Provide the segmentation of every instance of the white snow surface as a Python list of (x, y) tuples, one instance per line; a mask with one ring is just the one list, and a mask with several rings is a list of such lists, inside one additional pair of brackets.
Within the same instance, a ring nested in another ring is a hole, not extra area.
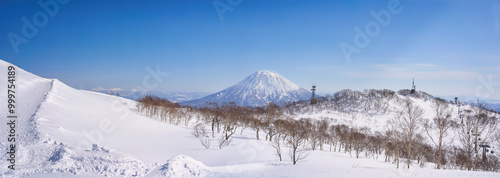
[[(211, 149), (205, 149), (191, 133), (192, 128), (172, 125), (149, 118), (136, 111), (135, 101), (99, 93), (74, 89), (55, 79), (44, 79), (16, 67), (17, 76), (16, 99), (17, 112), (16, 129), (17, 137), (16, 171), (8, 170), (7, 154), (0, 154), (0, 177), (129, 177), (133, 176), (156, 177), (500, 177), (499, 173), (452, 170), (435, 170), (431, 164), (424, 168), (414, 166), (409, 169), (396, 169), (394, 164), (385, 163), (381, 155), (379, 159), (365, 158), (356, 159), (343, 152), (319, 151), (309, 151), (307, 159), (293, 166), (287, 155), (289, 150), (284, 147), (284, 161), (278, 162), (268, 142), (255, 139), (255, 131), (246, 128), (242, 133), (238, 130), (229, 146), (220, 149), (216, 146), (218, 138), (213, 138)], [(5, 152), (9, 143), (6, 139), (8, 132), (6, 122), (5, 118), (0, 126), (0, 135), (5, 138), (0, 139), (0, 148)], [(0, 100), (6, 101), (6, 78), (0, 83)], [(6, 102), (1, 102), (0, 117), (7, 118)], [(0, 73), (7, 73), (7, 66), (13, 65), (0, 60)], [(326, 117), (328, 113), (311, 113), (308, 117)], [(339, 122), (348, 122), (349, 117), (339, 117)], [(376, 121), (367, 125), (377, 125)], [(290, 90), (294, 87), (281, 89)], [(353, 124), (363, 123), (358, 121)]]
[(276, 72), (263, 70), (265, 71), (258, 71), (250, 75), (238, 83), (224, 90), (202, 98), (181, 103), (182, 104), (193, 106), (202, 106), (206, 104), (206, 102), (225, 103), (234, 102), (239, 105), (246, 106), (265, 106), (268, 102), (281, 103), (309, 99), (311, 96), (311, 92), (293, 83)]

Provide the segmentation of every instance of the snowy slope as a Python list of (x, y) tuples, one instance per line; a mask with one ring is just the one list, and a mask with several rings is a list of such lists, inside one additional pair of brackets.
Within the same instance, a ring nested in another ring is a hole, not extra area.
[[(399, 102), (408, 97), (409, 99), (424, 111), (422, 118), (422, 121), (428, 121), (432, 123), (435, 116), (435, 111), (432, 106), (434, 98), (424, 92), (418, 91), (416, 95), (406, 95), (396, 94), (393, 98), (389, 97), (380, 99), (383, 100), (377, 104), (387, 106), (386, 111), (376, 111), (372, 108), (366, 106), (363, 102), (357, 106), (351, 106), (347, 112), (339, 111), (327, 106), (318, 106), (314, 109), (303, 112), (299, 112), (292, 118), (310, 118), (314, 120), (319, 120), (324, 119), (329, 120), (336, 125), (345, 125), (351, 128), (368, 128), (372, 134), (376, 132), (383, 133), (389, 130), (388, 121), (398, 117), (396, 113), (404, 108), (400, 105), (403, 105)], [(446, 104), (451, 111), (451, 120), (459, 124), (462, 122), (458, 114), (459, 109), (463, 112), (466, 110), (472, 110), (476, 107), (463, 103), (459, 105), (450, 102)], [(448, 146), (455, 146), (460, 147), (462, 146), (458, 138), (458, 129), (450, 128), (447, 135), (444, 139), (444, 143)], [(417, 133), (424, 135), (427, 144), (433, 145), (432, 143), (420, 124)], [(428, 132), (434, 139), (438, 138), (438, 132), (435, 127)], [(491, 136), (490, 139), (485, 143), (492, 146), (492, 150), (500, 150), (493, 143)], [(497, 125), (497, 130), (500, 130), (500, 125)], [(366, 96), (361, 96), (361, 100)], [(496, 118), (500, 117), (497, 113)]]
[(261, 106), (265, 105), (269, 102), (280, 103), (309, 99), (311, 97), (311, 93), (307, 90), (298, 86), (285, 78), (276, 72), (272, 71), (259, 71), (252, 74), (236, 84), (224, 90), (202, 98), (190, 101), (181, 103), (182, 104), (194, 106), (202, 106), (206, 104), (206, 102), (224, 103), (234, 102), (239, 105), (248, 106)]
[[(55, 79), (43, 79), (17, 67), (18, 88), (17, 93), (17, 110), (19, 119), (17, 120), (18, 144), (18, 152), (16, 159), (16, 171), (7, 170), (8, 161), (0, 161), (0, 177), (13, 176), (34, 175), (43, 176), (49, 174), (59, 175), (74, 174), (83, 175), (87, 174), (112, 176), (116, 175), (131, 176), (141, 176), (158, 173), (168, 175), (190, 170), (178, 170), (183, 168), (165, 168), (165, 165), (173, 160), (184, 161), (178, 159), (178, 155), (187, 155), (187, 162), (193, 158), (208, 166), (223, 167), (233, 163), (246, 164), (273, 160), (272, 152), (263, 153), (258, 155), (252, 155), (252, 159), (241, 155), (253, 154), (245, 152), (245, 147), (255, 147), (264, 144), (263, 149), (267, 147), (267, 143), (246, 139), (236, 140), (232, 143), (244, 142), (242, 147), (227, 147), (222, 150), (216, 149), (205, 150), (191, 134), (192, 129), (183, 127), (175, 126), (151, 119), (137, 112), (135, 101), (99, 93), (74, 89)], [(0, 66), (0, 72), (7, 73), (7, 67), (12, 64), (1, 61)], [(1, 139), (0, 146), (4, 151), (8, 145), (6, 139)], [(1, 134), (6, 136), (8, 130), (5, 124), (1, 124)], [(1, 117), (5, 119), (7, 106), (3, 103)], [(1, 159), (6, 160), (6, 154), (2, 154)], [(6, 100), (6, 95), (1, 95), (2, 100)], [(0, 89), (6, 94), (6, 87)], [(2, 86), (8, 85), (4, 80)]]
[[(285, 157), (283, 162), (278, 162), (269, 143), (262, 140), (256, 140), (254, 131), (247, 129), (241, 135), (239, 129), (230, 145), (221, 149), (215, 147), (218, 138), (214, 138), (211, 149), (205, 149), (191, 133), (191, 128), (172, 125), (148, 118), (137, 112), (134, 101), (104, 94), (74, 89), (55, 79), (43, 79), (17, 67), (17, 82), (18, 142), (17, 167), (16, 171), (7, 170), (6, 154), (0, 154), (0, 177), (80, 177), (127, 176), (166, 177), (407, 177), (499, 177), (498, 173), (493, 173), (447, 170), (434, 170), (431, 165), (425, 168), (396, 169), (393, 164), (385, 163), (382, 157), (376, 160), (367, 158), (356, 159), (343, 152), (317, 151), (310, 152), (306, 161), (294, 165)], [(10, 64), (0, 60), (0, 73), (5, 73)], [(7, 135), (6, 124), (0, 124), (0, 135)], [(6, 118), (6, 105), (2, 102), (0, 116)], [(7, 142), (4, 138), (0, 140), (0, 149), (6, 150)], [(6, 93), (6, 81), (2, 80), (0, 92)], [(6, 96), (2, 93), (0, 99), (6, 101)], [(287, 155), (287, 148), (283, 148)]]
[[(16, 124), (19, 132), (17, 136), (21, 144), (27, 145), (37, 139), (37, 133), (34, 129), (34, 121), (30, 119), (36, 112), (39, 108), (41, 102), (45, 100), (45, 95), (50, 91), (52, 84), (52, 80), (41, 78), (37, 76), (16, 67), (16, 76), (17, 80), (15, 82), (16, 88), (16, 104), (16, 115), (21, 118), (26, 118), (28, 119), (18, 120)], [(7, 113), (7, 76), (1, 82), (0, 92), (2, 93), (0, 96), (1, 102), (0, 106), (2, 109), (0, 113), (0, 118), (5, 118)], [(7, 74), (7, 68), (12, 65), (4, 61), (0, 60), (0, 72), (3, 74)], [(2, 123), (0, 131), (0, 135), (7, 135), (8, 130), (7, 125)]]
[[(76, 90), (70, 88), (55, 79), (44, 79), (16, 67), (16, 76), (17, 80), (16, 95), (16, 109), (18, 118), (16, 121), (16, 131), (17, 135), (16, 142), (17, 146), (16, 163), (16, 171), (6, 169), (9, 162), (4, 161), (0, 162), (0, 177), (28, 175), (32, 173), (43, 172), (93, 173), (98, 173), (104, 175), (143, 175), (150, 166), (133, 158), (123, 157), (123, 154), (119, 153), (111, 152), (107, 149), (96, 145), (88, 144), (86, 149), (68, 141), (70, 140), (74, 141), (83, 140), (81, 136), (84, 129), (92, 129), (88, 126), (90, 119), (82, 120), (74, 115), (63, 115), (67, 113), (79, 114), (75, 110), (86, 111), (85, 106), (92, 104), (95, 100), (91, 97), (87, 98), (88, 103), (75, 103), (73, 99), (78, 98), (74, 96), (82, 95), (83, 91), (71, 92)], [(6, 73), (7, 67), (12, 65), (1, 60), (0, 65), (0, 72)], [(2, 124), (1, 134), (5, 136), (8, 130), (5, 124)], [(6, 106), (2, 106), (1, 118), (5, 118), (6, 110)], [(1, 145), (3, 151), (9, 143), (2, 139)], [(73, 97), (59, 97), (64, 94), (67, 94)], [(6, 95), (1, 95), (2, 100), (6, 100)], [(8, 155), (2, 154), (2, 161)], [(6, 87), (0, 89), (6, 93)], [(7, 86), (3, 81), (2, 86)], [(65, 121), (62, 119), (68, 117)], [(43, 113), (51, 113), (47, 115)]]

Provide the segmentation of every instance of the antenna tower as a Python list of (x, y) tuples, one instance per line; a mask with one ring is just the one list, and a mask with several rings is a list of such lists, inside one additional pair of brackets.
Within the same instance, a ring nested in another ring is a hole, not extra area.
[(464, 122), (461, 107), (460, 109), (461, 105), (459, 101), (457, 96), (456, 98), (455, 96), (455, 104), (457, 104), (458, 108), (458, 119), (461, 120), (461, 125), (464, 126)]
[(410, 92), (412, 94), (414, 94), (416, 91), (416, 87), (414, 83), (414, 79), (413, 77), (412, 84), (412, 88)]
[(315, 94), (316, 86), (317, 85), (312, 85), (312, 90), (311, 88), (312, 93), (312, 96), (310, 101), (311, 105), (318, 103), (317, 102)]

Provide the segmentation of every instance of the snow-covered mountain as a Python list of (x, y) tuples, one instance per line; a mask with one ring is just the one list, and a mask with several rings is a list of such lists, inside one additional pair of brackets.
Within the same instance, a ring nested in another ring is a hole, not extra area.
[(209, 102), (220, 103), (225, 103), (234, 102), (239, 105), (246, 106), (265, 106), (268, 102), (281, 103), (302, 100), (308, 100), (311, 96), (311, 92), (293, 83), (276, 72), (272, 71), (259, 71), (250, 75), (235, 85), (216, 93), (202, 98), (181, 103), (181, 104), (193, 106), (202, 106)]

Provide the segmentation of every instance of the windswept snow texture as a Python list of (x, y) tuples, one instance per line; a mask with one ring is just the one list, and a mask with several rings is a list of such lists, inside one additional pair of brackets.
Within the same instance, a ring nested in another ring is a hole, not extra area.
[(218, 104), (225, 103), (234, 102), (238, 105), (247, 106), (263, 106), (270, 102), (281, 104), (279, 103), (290, 102), (300, 100), (308, 100), (311, 96), (311, 92), (298, 86), (285, 78), (276, 72), (272, 71), (257, 71), (235, 85), (214, 94), (198, 99), (182, 103), (183, 104), (193, 106), (202, 106), (209, 102), (220, 103)]

